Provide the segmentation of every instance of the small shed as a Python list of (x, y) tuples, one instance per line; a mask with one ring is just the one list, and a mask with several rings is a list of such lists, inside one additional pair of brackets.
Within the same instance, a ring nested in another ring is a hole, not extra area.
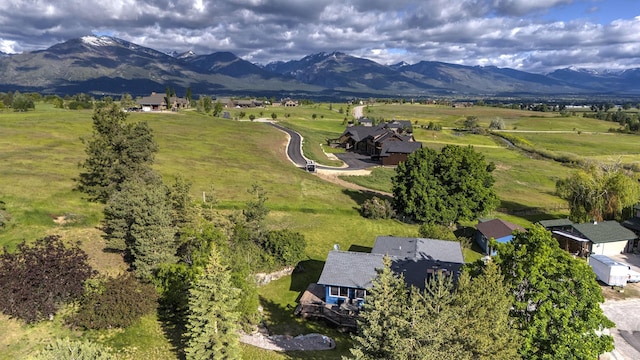
[(499, 243), (505, 243), (510, 241), (513, 237), (514, 231), (526, 231), (523, 227), (501, 219), (493, 219), (489, 220), (482, 220), (477, 224), (476, 241), (487, 255), (495, 255), (496, 250), (490, 247), (490, 240), (493, 239)]

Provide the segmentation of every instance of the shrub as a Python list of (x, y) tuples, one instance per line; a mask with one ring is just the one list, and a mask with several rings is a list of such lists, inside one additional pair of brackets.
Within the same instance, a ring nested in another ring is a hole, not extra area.
[(129, 326), (143, 315), (151, 312), (157, 309), (157, 294), (153, 285), (140, 282), (130, 274), (113, 277), (99, 282), (97, 287), (89, 288), (81, 300), (78, 312), (67, 320), (72, 325), (86, 329), (106, 329), (114, 327), (124, 328)]
[(425, 223), (420, 226), (419, 231), (419, 235), (424, 238), (438, 239), (443, 240), (457, 240), (456, 236), (452, 230), (448, 227), (443, 225), (431, 223)]
[(274, 257), (275, 261), (281, 265), (294, 265), (305, 258), (305, 254), (306, 242), (304, 236), (300, 233), (291, 231), (287, 229), (270, 231), (265, 240), (264, 247)]
[(24, 320), (28, 323), (33, 323), (46, 318), (51, 318), (64, 303), (79, 298), (84, 290), (84, 282), (95, 273), (88, 263), (88, 257), (86, 253), (76, 246), (67, 249), (58, 235), (52, 235), (36, 241), (33, 245), (28, 245), (24, 242), (19, 245), (14, 253), (9, 253), (5, 250), (0, 256), (0, 311), (12, 317)]
[(11, 218), (10, 214), (6, 211), (6, 205), (1, 199), (0, 201), (0, 229), (6, 226)]
[(499, 117), (497, 117), (492, 120), (489, 126), (489, 129), (496, 130), (501, 130), (505, 129), (505, 124), (503, 119)]
[(117, 358), (110, 352), (110, 349), (101, 345), (95, 343), (82, 341), (73, 341), (67, 338), (63, 339), (58, 339), (48, 345), (42, 350), (35, 354), (32, 358), (34, 360), (109, 360)]
[(395, 211), (394, 211), (391, 203), (387, 200), (381, 199), (377, 197), (373, 197), (372, 199), (366, 199), (362, 205), (361, 210), (362, 215), (366, 218), (377, 219), (386, 219), (391, 218), (395, 216)]

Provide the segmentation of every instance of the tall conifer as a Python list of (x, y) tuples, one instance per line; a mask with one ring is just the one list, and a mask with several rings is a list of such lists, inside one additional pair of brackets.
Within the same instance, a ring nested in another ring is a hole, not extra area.
[(232, 285), (229, 270), (221, 264), (221, 258), (216, 246), (212, 245), (211, 257), (208, 265), (203, 274), (200, 275), (190, 291), (186, 329), (184, 336), (185, 342), (185, 354), (187, 360), (214, 359), (237, 359), (241, 356), (240, 352), (238, 328), (239, 314), (236, 310), (239, 294), (239, 290)]

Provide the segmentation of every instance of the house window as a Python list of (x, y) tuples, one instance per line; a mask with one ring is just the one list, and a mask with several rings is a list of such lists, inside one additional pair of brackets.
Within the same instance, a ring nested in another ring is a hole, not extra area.
[(343, 297), (348, 298), (349, 296), (349, 288), (345, 287), (330, 286), (330, 296), (339, 297)]
[(364, 299), (366, 295), (366, 290), (362, 289), (355, 289), (355, 298), (358, 299)]

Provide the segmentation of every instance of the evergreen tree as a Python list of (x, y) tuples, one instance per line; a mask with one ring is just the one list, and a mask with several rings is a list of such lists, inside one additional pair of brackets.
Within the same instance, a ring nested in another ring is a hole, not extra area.
[(151, 130), (146, 123), (126, 124), (127, 113), (123, 112), (117, 104), (112, 104), (96, 108), (93, 115), (93, 134), (91, 138), (82, 140), (86, 147), (87, 159), (78, 165), (84, 170), (76, 180), (78, 190), (88, 195), (90, 200), (105, 203), (114, 192), (119, 190), (122, 183), (135, 176), (144, 177), (150, 174), (155, 152), (158, 150), (153, 138)]
[(372, 288), (368, 291), (366, 301), (358, 317), (358, 333), (353, 336), (354, 346), (350, 351), (355, 359), (402, 359), (406, 353), (407, 323), (407, 310), (406, 306), (408, 298), (403, 278), (396, 275), (391, 269), (391, 260), (388, 256), (383, 259), (384, 266), (372, 282)]
[(572, 258), (568, 253), (560, 249), (557, 242), (548, 231), (540, 226), (534, 226), (526, 232), (516, 234), (509, 243), (498, 244), (498, 253), (496, 261), (514, 298), (510, 315), (514, 319), (516, 327), (522, 336), (519, 348), (520, 353), (524, 359), (595, 359), (600, 354), (613, 349), (613, 338), (608, 335), (599, 335), (597, 331), (615, 326), (611, 321), (607, 319), (599, 305), (605, 300), (593, 272), (584, 261)]
[(466, 315), (454, 306), (454, 284), (451, 276), (432, 276), (426, 281), (424, 290), (420, 291), (416, 288), (411, 288), (409, 315), (410, 327), (404, 340), (406, 344), (403, 348), (408, 355), (403, 358), (426, 360), (460, 360), (471, 359), (469, 352), (457, 341), (456, 324)]
[(481, 275), (471, 278), (467, 271), (462, 273), (458, 280), (457, 292), (455, 298), (455, 307), (457, 312), (462, 315), (456, 322), (455, 330), (456, 340), (460, 342), (463, 349), (470, 353), (472, 359), (483, 360), (508, 360), (521, 358), (518, 353), (519, 342), (518, 335), (509, 316), (509, 312), (512, 304), (509, 289), (504, 282), (504, 278), (501, 274), (500, 270), (494, 262), (489, 262), (482, 270)]
[(232, 286), (228, 269), (221, 264), (221, 258), (216, 247), (212, 246), (211, 256), (208, 265), (203, 274), (199, 276), (190, 293), (186, 330), (184, 335), (186, 359), (240, 359), (240, 351), (238, 329), (239, 314), (235, 311), (240, 291)]
[(104, 209), (104, 229), (109, 248), (124, 250), (131, 265), (139, 278), (150, 278), (154, 271), (160, 264), (174, 261), (176, 250), (175, 229), (172, 225), (171, 210), (167, 197), (167, 189), (159, 182), (150, 184), (140, 179), (133, 179), (122, 185), (122, 189), (111, 196)]

